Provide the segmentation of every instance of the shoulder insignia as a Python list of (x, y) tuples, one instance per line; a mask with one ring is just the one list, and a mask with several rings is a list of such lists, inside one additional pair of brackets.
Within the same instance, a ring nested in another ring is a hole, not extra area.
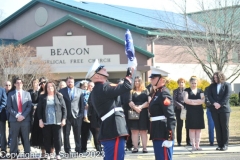
[(165, 107), (166, 106), (170, 105), (171, 101), (166, 97), (163, 103), (164, 103)]
[(110, 86), (115, 87), (119, 84), (117, 84), (111, 83)]

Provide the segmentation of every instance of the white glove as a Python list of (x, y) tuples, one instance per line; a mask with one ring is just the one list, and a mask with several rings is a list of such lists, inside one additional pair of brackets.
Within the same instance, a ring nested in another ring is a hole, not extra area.
[(164, 142), (163, 140), (162, 147), (166, 147), (167, 148), (172, 147), (173, 143), (173, 141), (171, 141), (165, 140)]

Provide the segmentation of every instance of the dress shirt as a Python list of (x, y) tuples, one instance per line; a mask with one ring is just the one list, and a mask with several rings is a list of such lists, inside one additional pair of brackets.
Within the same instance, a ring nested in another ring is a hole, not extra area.
[[(74, 87), (70, 89), (70, 88), (68, 88), (68, 94), (69, 94), (69, 97), (71, 101), (74, 98)], [(71, 92), (71, 93), (70, 93)], [(71, 94), (71, 95), (70, 95)]]
[[(23, 101), (22, 90), (22, 89), (18, 90), (14, 90), (16, 91), (16, 96), (17, 106), (18, 104), (18, 92), (20, 92), (21, 98), (21, 102), (23, 102), (22, 99)], [(17, 119), (18, 115), (19, 115), (23, 114), (20, 112), (18, 112), (16, 116)]]
[(221, 83), (218, 83), (217, 86), (217, 94), (219, 94), (221, 86)]

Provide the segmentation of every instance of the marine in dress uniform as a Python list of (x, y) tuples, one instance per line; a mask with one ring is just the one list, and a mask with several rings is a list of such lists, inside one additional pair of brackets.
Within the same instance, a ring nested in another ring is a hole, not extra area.
[(131, 72), (128, 68), (127, 76), (124, 80), (123, 84), (112, 84), (106, 80), (109, 76), (106, 70), (103, 66), (99, 64), (98, 60), (95, 60), (93, 65), (87, 73), (86, 78), (88, 78), (95, 83), (95, 87), (91, 93), (91, 100), (93, 107), (97, 113), (97, 114), (101, 119), (102, 122), (100, 127), (100, 131), (98, 139), (104, 147), (104, 160), (123, 160), (125, 152), (124, 149), (125, 144), (125, 140), (128, 135), (128, 132), (122, 106), (116, 103), (118, 99), (118, 97), (124, 93), (129, 92), (132, 88), (130, 77), (131, 77)]
[(154, 88), (156, 88), (155, 92), (153, 95), (149, 105), (150, 119), (150, 138), (153, 142), (154, 151), (155, 157), (156, 160), (172, 160), (173, 151), (174, 139), (174, 134), (176, 122), (173, 104), (172, 97), (169, 92), (169, 90), (165, 87), (166, 81), (165, 77), (169, 74), (168, 73), (162, 70), (152, 67), (151, 72), (152, 70), (151, 75), (149, 78), (151, 78), (151, 83)]

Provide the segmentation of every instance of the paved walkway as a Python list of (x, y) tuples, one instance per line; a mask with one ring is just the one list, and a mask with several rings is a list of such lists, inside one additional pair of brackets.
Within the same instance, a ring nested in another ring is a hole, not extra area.
[[(239, 153), (240, 155), (240, 144), (236, 145), (231, 145), (229, 146), (227, 151), (217, 151), (216, 148), (218, 146), (202, 146), (200, 147), (204, 150), (200, 151), (192, 151), (191, 146), (175, 146), (174, 149), (174, 155), (194, 155), (192, 156), (199, 154), (214, 154)], [(73, 158), (66, 158), (69, 159), (79, 159), (83, 158), (86, 160), (99, 160), (104, 158), (99, 154), (100, 153), (95, 152), (95, 148), (93, 146), (93, 141), (89, 143), (88, 142), (87, 149), (88, 149), (87, 153), (82, 154), (77, 156), (73, 153), (72, 157)], [(150, 158), (148, 159), (153, 159), (154, 155), (153, 147), (151, 146), (149, 146), (147, 147), (148, 153), (142, 153), (142, 148), (140, 147), (138, 153), (131, 153), (131, 151), (126, 151), (126, 154), (125, 158), (126, 160), (131, 159), (143, 159), (141, 158), (147, 159), (148, 156)], [(74, 142), (73, 134), (71, 132), (70, 140), (72, 151), (73, 152), (74, 152), (75, 145)], [(34, 153), (41, 155), (40, 154), (40, 150), (35, 148), (32, 148), (31, 146), (31, 152)], [(63, 156), (64, 151), (62, 148), (61, 154), (63, 157), (63, 159), (67, 159)]]
[[(238, 145), (231, 145), (229, 146), (227, 151), (217, 151), (216, 148), (218, 146), (202, 146), (200, 147), (204, 150), (200, 151), (192, 151), (192, 148), (189, 146), (180, 146), (182, 147), (176, 146), (175, 145), (174, 150), (173, 154), (175, 155), (179, 155), (194, 154), (220, 154), (225, 153), (223, 154), (230, 153), (240, 153), (240, 144)], [(146, 154), (147, 153), (143, 154), (142, 151), (142, 149), (140, 148), (138, 153), (137, 154), (141, 155), (145, 155), (154, 154), (153, 147), (147, 147), (148, 153)], [(129, 151), (125, 152), (128, 154), (133, 154)]]

